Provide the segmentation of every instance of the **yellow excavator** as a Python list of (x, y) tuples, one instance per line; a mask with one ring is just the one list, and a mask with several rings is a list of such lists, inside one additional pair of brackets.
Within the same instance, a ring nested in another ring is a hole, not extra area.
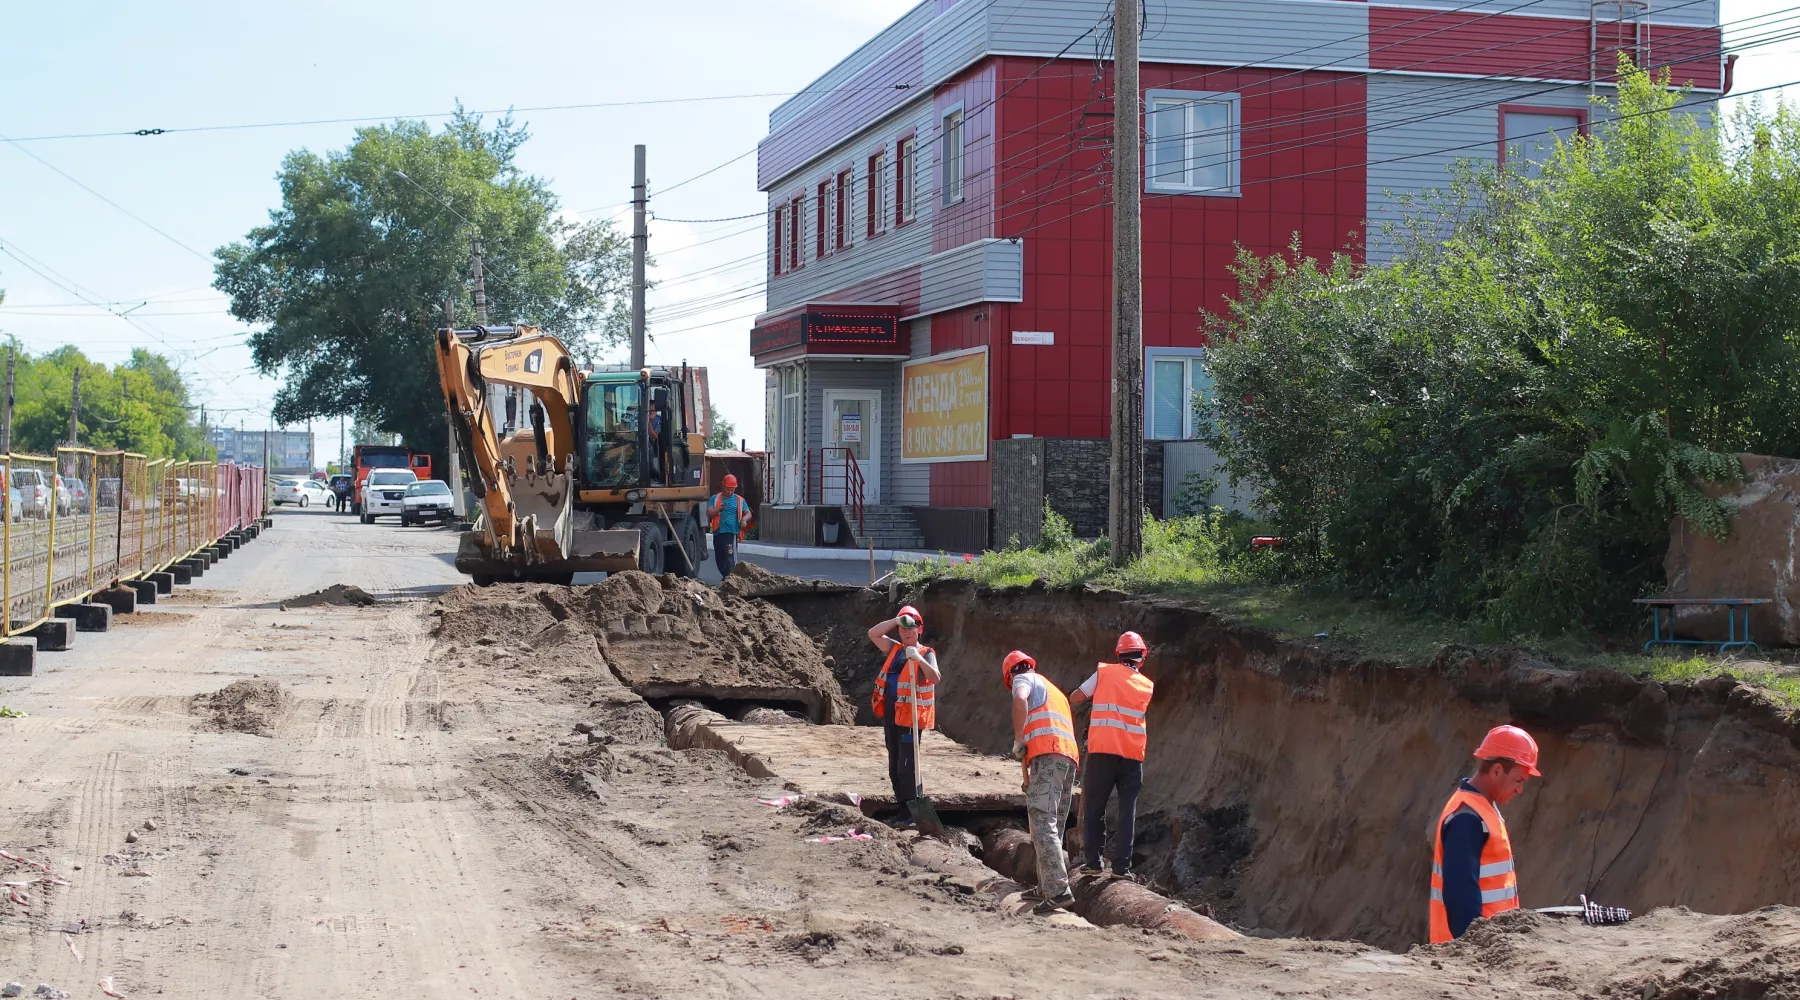
[[(438, 330), (436, 359), (456, 442), (481, 511), (460, 541), (454, 565), (481, 587), (501, 580), (569, 584), (577, 572), (637, 570), (698, 575), (703, 556), (702, 508), (707, 493), (700, 369), (666, 368), (582, 370), (559, 339), (529, 325)], [(529, 425), (505, 437), (496, 426), (488, 392), (490, 385), (528, 390)]]

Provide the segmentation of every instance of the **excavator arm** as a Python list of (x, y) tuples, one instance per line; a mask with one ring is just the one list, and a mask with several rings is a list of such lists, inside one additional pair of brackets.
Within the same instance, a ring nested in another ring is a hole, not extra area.
[[(575, 422), (579, 401), (579, 378), (565, 344), (536, 328), (520, 326), (439, 331), (436, 358), (450, 419), (471, 475), (471, 487), (481, 501), (483, 518), (471, 535), (475, 552), (459, 552), (458, 567), (479, 576), (503, 572), (522, 573), (537, 567), (560, 568), (568, 559), (573, 538), (572, 513), (576, 477)], [(503, 441), (487, 404), (487, 389), (491, 384), (528, 388), (536, 401), (530, 415), (530, 429)]]

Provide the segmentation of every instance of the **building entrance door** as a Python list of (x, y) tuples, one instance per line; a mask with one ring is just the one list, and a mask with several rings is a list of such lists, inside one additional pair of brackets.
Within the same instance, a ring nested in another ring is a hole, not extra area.
[(823, 406), (827, 424), (825, 435), (827, 448), (822, 486), (823, 502), (829, 504), (849, 503), (844, 455), (846, 449), (854, 459), (864, 484), (862, 499), (865, 504), (878, 504), (881, 499), (881, 392), (877, 390), (826, 390), (823, 395)]

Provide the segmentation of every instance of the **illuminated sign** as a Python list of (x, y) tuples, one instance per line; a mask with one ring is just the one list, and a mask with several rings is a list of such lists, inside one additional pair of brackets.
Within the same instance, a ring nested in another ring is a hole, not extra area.
[(938, 355), (905, 363), (902, 368), (902, 462), (911, 464), (986, 460), (988, 456), (988, 355), (985, 347)]
[(807, 343), (846, 344), (891, 347), (897, 345), (897, 319), (891, 315), (846, 315), (814, 312), (805, 314)]
[(904, 356), (907, 352), (901, 343), (897, 311), (881, 313), (858, 311), (852, 308), (842, 312), (819, 309), (799, 313), (755, 327), (751, 332), (751, 352), (753, 356), (763, 356), (801, 346), (807, 347), (807, 353), (846, 355), (887, 355)]
[(751, 354), (760, 355), (787, 348), (802, 345), (805, 341), (804, 316), (796, 316), (753, 328), (751, 335)]

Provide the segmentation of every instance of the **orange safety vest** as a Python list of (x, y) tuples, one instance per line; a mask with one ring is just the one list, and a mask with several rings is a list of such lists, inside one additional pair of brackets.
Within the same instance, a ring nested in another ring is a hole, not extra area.
[(1072, 714), (1067, 698), (1054, 684), (1040, 674), (1047, 697), (1041, 706), (1029, 710), (1024, 721), (1023, 739), (1026, 749), (1025, 764), (1044, 754), (1057, 754), (1079, 762), (1079, 748), (1075, 738)]
[[(710, 515), (710, 533), (718, 533), (722, 510), (721, 500), (726, 496), (722, 493), (716, 494), (709, 503)], [(741, 496), (733, 494), (731, 498), (738, 503), (738, 537), (741, 541), (746, 529), (749, 511), (747, 503)]]
[[(877, 718), (886, 718), (886, 689), (888, 679), (898, 657), (901, 662), (893, 720), (896, 726), (909, 727), (913, 725), (915, 705), (918, 710), (918, 728), (923, 731), (935, 727), (935, 682), (929, 681), (910, 658), (903, 657), (902, 652), (906, 647), (897, 643), (891, 648), (878, 676), (872, 697), (872, 707)], [(935, 652), (930, 647), (920, 644), (918, 648), (922, 654)]]
[(1455, 814), (1466, 808), (1481, 817), (1488, 831), (1488, 837), (1479, 859), (1478, 880), (1481, 903), (1480, 917), (1487, 918), (1519, 907), (1517, 881), (1513, 855), (1506, 826), (1494, 803), (1485, 796), (1459, 787), (1443, 808), (1436, 829), (1429, 904), (1429, 938), (1431, 943), (1441, 943), (1453, 940), (1443, 899), (1443, 854), (1442, 833), (1444, 824)]
[(1088, 732), (1088, 749), (1090, 753), (1105, 753), (1140, 761), (1145, 760), (1147, 739), (1146, 713), (1154, 691), (1154, 683), (1138, 671), (1122, 664), (1101, 663), (1098, 669)]

